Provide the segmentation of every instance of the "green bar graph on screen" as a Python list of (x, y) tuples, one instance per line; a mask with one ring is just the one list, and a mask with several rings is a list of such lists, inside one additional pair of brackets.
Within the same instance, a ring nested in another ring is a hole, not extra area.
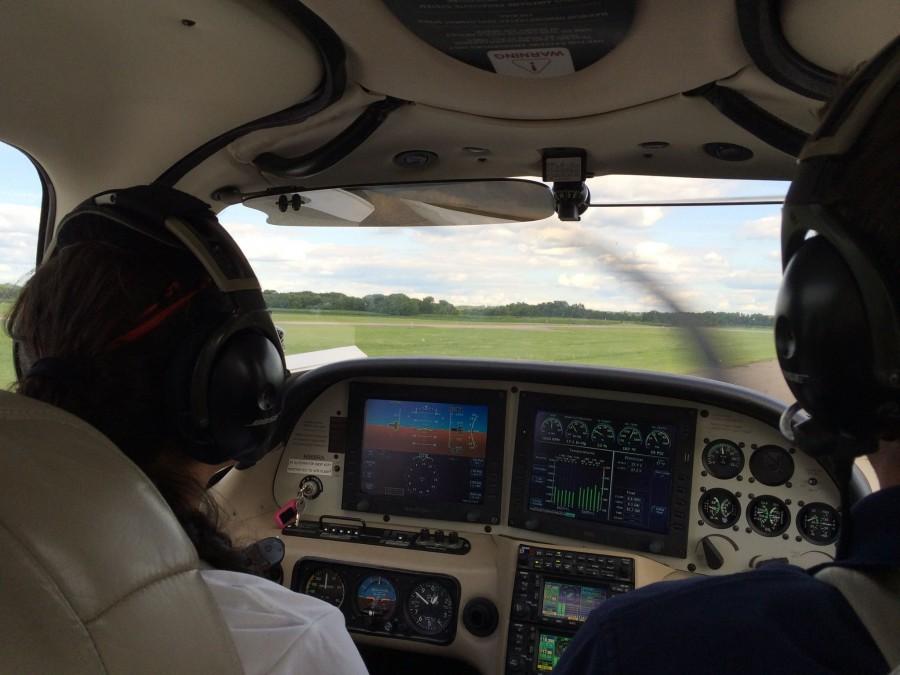
[(554, 487), (552, 491), (552, 498), (558, 507), (577, 508), (586, 511), (599, 512), (601, 507), (601, 498), (602, 490), (600, 485), (592, 485), (590, 486), (581, 487), (576, 490), (570, 490)]

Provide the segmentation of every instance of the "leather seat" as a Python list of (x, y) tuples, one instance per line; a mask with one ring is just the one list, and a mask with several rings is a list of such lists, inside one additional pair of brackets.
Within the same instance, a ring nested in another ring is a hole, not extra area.
[(242, 668), (227, 628), (199, 572), (200, 564), (195, 550), (161, 496), (143, 473), (100, 433), (72, 415), (51, 406), (7, 392), (0, 392), (0, 563), (0, 673), (242, 673)]

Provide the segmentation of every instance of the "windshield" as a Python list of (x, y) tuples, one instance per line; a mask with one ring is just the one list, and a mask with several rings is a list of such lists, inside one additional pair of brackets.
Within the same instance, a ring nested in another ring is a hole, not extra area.
[[(423, 355), (550, 361), (712, 375), (750, 386), (781, 399), (789, 398), (775, 360), (771, 316), (780, 279), (779, 205), (710, 205), (590, 208), (579, 222), (561, 222), (555, 217), (535, 222), (461, 226), (388, 228), (272, 227), (260, 212), (236, 205), (219, 215), (254, 265), (289, 354), (348, 347), (340, 355), (396, 356)], [(610, 176), (589, 181), (593, 203), (713, 199), (784, 194), (787, 183), (625, 176)]]

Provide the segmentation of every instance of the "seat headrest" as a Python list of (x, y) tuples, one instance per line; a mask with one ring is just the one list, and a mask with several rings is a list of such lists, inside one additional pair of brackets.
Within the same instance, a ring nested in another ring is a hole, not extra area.
[(98, 431), (76, 417), (44, 403), (6, 392), (0, 392), (0, 548), (5, 552), (0, 564), (0, 672), (15, 672), (107, 672), (242, 672), (230, 635), (200, 574), (196, 551), (162, 497), (142, 471)]

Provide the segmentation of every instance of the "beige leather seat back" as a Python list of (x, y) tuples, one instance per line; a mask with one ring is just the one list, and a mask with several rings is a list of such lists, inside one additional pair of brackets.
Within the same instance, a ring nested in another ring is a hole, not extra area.
[(0, 645), (0, 673), (242, 673), (231, 636), (199, 572), (198, 555), (164, 501), (145, 475), (99, 432), (78, 419), (54, 407), (6, 392), (0, 392)]

